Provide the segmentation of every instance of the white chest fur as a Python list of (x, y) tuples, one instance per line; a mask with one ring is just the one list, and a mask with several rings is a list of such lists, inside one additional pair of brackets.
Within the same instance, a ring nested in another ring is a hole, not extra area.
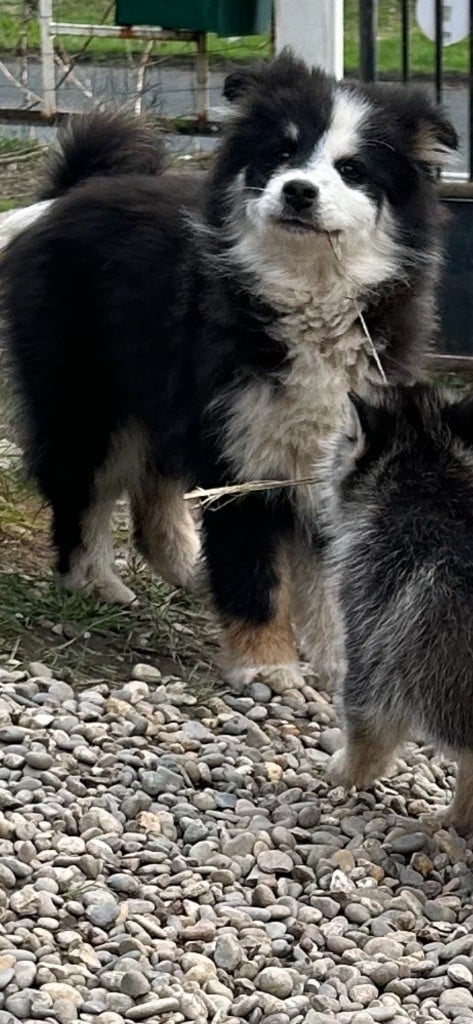
[(285, 291), (277, 298), (282, 314), (273, 333), (286, 344), (288, 359), (278, 386), (272, 381), (257, 379), (232, 396), (226, 434), (225, 453), (239, 481), (269, 478), (290, 479), (312, 475), (318, 461), (324, 452), (324, 442), (338, 427), (346, 409), (347, 395), (350, 390), (359, 387), (366, 375), (368, 362), (363, 346), (364, 339), (354, 300), (340, 290), (325, 297), (298, 289)]

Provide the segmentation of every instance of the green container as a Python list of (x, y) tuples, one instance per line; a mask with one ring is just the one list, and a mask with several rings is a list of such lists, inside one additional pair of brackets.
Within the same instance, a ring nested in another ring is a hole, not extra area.
[(165, 29), (176, 29), (216, 33), (220, 36), (238, 36), (260, 34), (269, 32), (271, 24), (272, 0), (116, 0), (116, 24), (124, 26), (134, 25), (159, 26)]

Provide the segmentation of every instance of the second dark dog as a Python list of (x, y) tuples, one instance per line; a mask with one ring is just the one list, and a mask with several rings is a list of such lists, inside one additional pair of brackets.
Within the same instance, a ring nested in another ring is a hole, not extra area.
[(333, 577), (345, 622), (347, 671), (343, 687), (343, 711), (346, 729), (346, 747), (335, 755), (331, 776), (344, 786), (364, 785), (382, 774), (396, 746), (414, 730), (453, 753), (458, 760), (457, 793), (443, 820), (468, 833), (473, 832), (473, 395), (455, 403), (432, 388), (418, 387), (380, 390), (374, 405), (355, 399), (357, 429), (339, 441), (329, 505), (331, 523), (335, 534), (331, 549)]

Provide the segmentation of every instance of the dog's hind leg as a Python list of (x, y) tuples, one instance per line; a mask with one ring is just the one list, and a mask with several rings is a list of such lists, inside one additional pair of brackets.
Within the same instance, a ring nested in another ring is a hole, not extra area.
[(293, 604), (292, 612), (297, 640), (303, 657), (308, 661), (318, 677), (322, 688), (335, 691), (343, 680), (346, 669), (342, 617), (333, 591), (330, 586), (323, 558), (319, 552), (299, 538), (294, 547), (292, 558), (292, 568), (294, 581)]
[(69, 466), (64, 465), (63, 461), (54, 459), (49, 454), (45, 475), (39, 469), (37, 475), (44, 491), (51, 502), (53, 511), (53, 539), (57, 552), (60, 581), (67, 590), (86, 590), (101, 600), (112, 603), (129, 604), (135, 600), (135, 593), (122, 582), (115, 569), (111, 524), (112, 515), (118, 498), (122, 495), (142, 464), (144, 445), (140, 434), (131, 425), (112, 436), (106, 455), (100, 467), (94, 470), (92, 462), (86, 458), (84, 452), (79, 457), (75, 447), (71, 449)]
[(473, 751), (463, 750), (458, 755), (456, 789), (453, 801), (449, 806), (439, 811), (437, 817), (438, 823), (447, 828), (452, 826), (461, 834), (471, 839), (473, 835)]
[(79, 508), (70, 497), (53, 502), (53, 536), (58, 555), (58, 569), (61, 583), (67, 591), (85, 590), (101, 600), (111, 603), (130, 604), (135, 600), (135, 593), (123, 583), (114, 569), (114, 556), (111, 532), (111, 519), (117, 496), (96, 492), (86, 508)]
[(182, 481), (160, 476), (151, 468), (147, 469), (134, 491), (131, 501), (135, 543), (138, 549), (156, 573), (172, 584), (184, 587), (192, 586), (196, 579), (201, 549), (198, 525), (189, 504), (184, 500), (185, 485)]
[(341, 785), (348, 789), (352, 786), (360, 787), (368, 785), (385, 773), (394, 751), (405, 736), (407, 731), (403, 724), (391, 721), (382, 723), (373, 719), (367, 718), (363, 720), (348, 720), (346, 730), (345, 745), (332, 756), (328, 769), (331, 781), (336, 785)]

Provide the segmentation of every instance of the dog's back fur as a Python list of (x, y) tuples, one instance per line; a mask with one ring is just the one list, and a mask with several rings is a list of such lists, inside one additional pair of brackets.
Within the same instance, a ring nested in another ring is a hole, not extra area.
[(347, 721), (349, 752), (345, 756), (346, 781), (360, 783), (381, 771), (389, 751), (413, 730), (462, 756), (473, 752), (473, 395), (458, 403), (433, 389), (419, 387), (381, 390), (373, 405), (356, 398), (359, 429), (353, 462), (338, 458), (333, 479), (337, 480), (330, 517), (335, 534), (332, 546), (332, 558), (345, 625), (347, 673), (343, 689), (343, 709)]

